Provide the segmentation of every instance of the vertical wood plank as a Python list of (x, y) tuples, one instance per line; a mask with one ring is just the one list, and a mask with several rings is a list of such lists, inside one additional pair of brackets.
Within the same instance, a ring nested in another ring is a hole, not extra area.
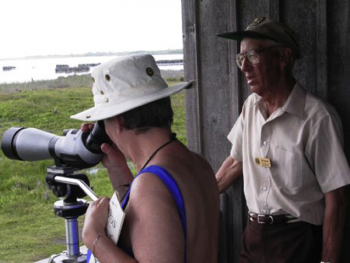
[[(232, 243), (228, 245), (228, 250), (230, 253), (228, 255), (230, 262), (239, 262), (239, 258), (242, 247), (242, 234), (246, 224), (246, 204), (243, 189), (243, 180), (240, 180), (228, 189), (228, 197), (230, 200), (230, 207), (227, 208), (226, 212), (231, 220), (226, 228), (232, 231)], [(240, 43), (236, 41), (228, 41), (230, 46), (229, 47), (229, 66), (231, 74), (229, 76), (231, 87), (230, 86), (231, 92), (230, 98), (231, 102), (230, 120), (233, 125), (239, 116), (245, 99), (243, 96), (242, 78), (238, 77), (241, 73), (239, 68), (237, 66), (235, 59), (236, 54), (240, 52)], [(244, 30), (247, 25), (241, 25), (240, 22), (241, 17), (240, 8), (240, 0), (233, 0), (230, 9), (230, 21), (232, 21), (231, 27), (231, 31)]]
[[(230, 95), (231, 107), (230, 116), (231, 116), (230, 120), (233, 125), (238, 118), (241, 111), (243, 105), (242, 88), (241, 78), (237, 77), (241, 74), (235, 59), (237, 53), (238, 55), (240, 48), (239, 49), (240, 43), (236, 41), (228, 41), (229, 49), (229, 64), (228, 62), (229, 68), (229, 73), (230, 87), (229, 87), (231, 91)], [(229, 18), (230, 24), (230, 31), (236, 31), (245, 29), (239, 24), (240, 15), (239, 8), (239, 0), (233, 0), (230, 6)]]
[(230, 258), (230, 247), (229, 247), (232, 243), (230, 242), (228, 232), (229, 234), (229, 228), (231, 220), (231, 219), (228, 215), (227, 211), (229, 208), (229, 199), (228, 194), (224, 193), (220, 195), (220, 215), (219, 236), (219, 262), (222, 263), (228, 263), (233, 261)]
[(188, 147), (195, 152), (202, 153), (202, 140), (201, 119), (202, 117), (200, 107), (200, 97), (201, 77), (200, 79), (201, 65), (199, 58), (198, 60), (200, 49), (198, 46), (198, 33), (197, 29), (199, 9), (198, 8), (197, 0), (182, 0), (182, 16), (183, 38), (184, 66), (184, 77), (186, 81), (194, 80), (196, 84), (186, 91), (186, 115), (187, 141)]
[(317, 70), (317, 76), (316, 74), (317, 82), (317, 92), (318, 96), (323, 97), (321, 98), (328, 99), (328, 78), (327, 55), (327, 0), (316, 0), (316, 42), (316, 48)]
[(270, 19), (278, 21), (280, 21), (280, 0), (269, 0), (269, 15)]
[[(327, 9), (328, 47), (327, 51), (328, 55), (328, 99), (337, 110), (343, 122), (345, 145), (345, 151), (349, 163), (350, 157), (350, 92), (349, 88), (350, 80), (350, 51), (349, 47), (350, 39), (350, 2), (343, 0), (334, 0), (332, 1), (327, 1)], [(350, 262), (350, 229), (349, 225), (350, 221), (350, 210), (348, 206), (348, 210), (342, 248), (342, 255), (339, 262)]]

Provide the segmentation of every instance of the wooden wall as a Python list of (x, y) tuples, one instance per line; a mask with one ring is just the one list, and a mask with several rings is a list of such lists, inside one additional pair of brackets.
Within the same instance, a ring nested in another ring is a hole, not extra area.
[[(266, 16), (286, 23), (298, 33), (302, 57), (296, 64), (295, 71), (295, 77), (304, 87), (313, 93), (327, 100), (336, 107), (343, 121), (345, 140), (345, 151), (349, 161), (350, 155), (350, 100), (350, 37), (350, 2), (346, 0), (228, 0), (182, 0), (184, 57), (185, 79), (190, 80), (196, 80), (196, 86), (186, 92), (187, 127), (188, 145), (191, 149), (204, 155), (210, 162), (216, 172), (229, 153), (230, 144), (226, 137), (232, 126), (240, 113), (242, 104), (249, 94), (250, 90), (235, 63), (235, 54), (239, 52), (239, 44), (235, 41), (218, 38), (214, 34), (228, 31), (243, 30), (258, 16)], [(221, 195), (221, 215), (220, 262), (238, 262), (238, 257), (241, 247), (241, 235), (246, 223), (246, 207), (242, 187), (242, 181), (239, 181), (225, 193)], [(343, 249), (341, 262), (350, 262), (350, 249)], [(347, 226), (343, 248), (350, 246), (350, 227)], [(348, 223), (350, 226), (350, 213), (348, 213)]]

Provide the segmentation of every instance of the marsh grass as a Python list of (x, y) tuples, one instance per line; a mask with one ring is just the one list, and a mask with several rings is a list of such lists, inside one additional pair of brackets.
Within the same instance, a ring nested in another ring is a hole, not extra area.
[[(66, 249), (65, 240), (65, 228), (64, 219), (54, 215), (53, 206), (58, 199), (45, 185), (46, 169), (54, 164), (52, 160), (45, 160), (32, 162), (9, 160), (0, 150), (0, 263), (34, 262), (61, 252)], [(44, 85), (40, 82), (37, 86), (17, 85), (15, 90), (2, 92), (3, 89), (10, 88), (0, 84), (0, 140), (4, 131), (11, 127), (33, 127), (61, 136), (63, 129), (80, 128), (81, 122), (70, 119), (70, 115), (88, 108), (93, 105), (90, 85), (78, 79), (75, 86), (73, 80), (65, 80), (64, 83), (71, 83), (65, 87), (53, 83)], [(111, 196), (113, 191), (109, 183), (108, 176), (105, 169), (100, 164), (95, 167), (81, 172), (86, 173), (95, 192), (99, 196)], [(184, 105), (184, 93), (182, 92), (172, 97), (172, 103), (175, 115), (173, 129), (178, 134), (178, 138), (186, 144), (185, 114)], [(83, 224), (84, 216), (80, 216), (79, 221), (79, 229)], [(175, 84), (168, 81), (169, 85)]]

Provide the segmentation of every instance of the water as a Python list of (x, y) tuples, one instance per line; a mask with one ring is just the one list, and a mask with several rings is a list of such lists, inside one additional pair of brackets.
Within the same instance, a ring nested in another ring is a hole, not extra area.
[[(72, 73), (68, 74), (64, 73), (55, 73), (56, 65), (69, 65), (69, 67), (76, 67), (80, 64), (87, 64), (102, 63), (117, 57), (118, 56), (90, 56), (88, 57), (77, 57), (55, 58), (29, 59), (7, 60), (0, 60), (0, 84), (7, 83), (19, 83), (43, 80), (55, 79), (61, 76), (65, 77), (76, 74), (89, 74), (94, 67), (90, 68), (90, 72), (78, 73)], [(172, 54), (170, 55), (154, 55), (156, 60), (170, 60), (183, 59), (183, 54)], [(184, 65), (171, 65), (165, 66), (162, 65), (158, 67), (163, 70), (182, 70)], [(3, 67), (10, 66), (16, 67), (16, 69), (8, 71), (3, 71)]]

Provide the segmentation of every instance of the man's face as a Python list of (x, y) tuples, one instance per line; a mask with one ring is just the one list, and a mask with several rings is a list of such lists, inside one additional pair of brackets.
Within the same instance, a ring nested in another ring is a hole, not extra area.
[(242, 60), (242, 64), (241, 69), (245, 76), (248, 84), (253, 92), (261, 96), (263, 96), (273, 91), (274, 87), (278, 84), (282, 68), (280, 62), (280, 57), (277, 45), (279, 44), (268, 40), (264, 40), (251, 38), (244, 38), (241, 42), (241, 50), (240, 54), (245, 54), (245, 52), (252, 50), (265, 50), (262, 52), (258, 52), (258, 63), (254, 64), (246, 57)]

